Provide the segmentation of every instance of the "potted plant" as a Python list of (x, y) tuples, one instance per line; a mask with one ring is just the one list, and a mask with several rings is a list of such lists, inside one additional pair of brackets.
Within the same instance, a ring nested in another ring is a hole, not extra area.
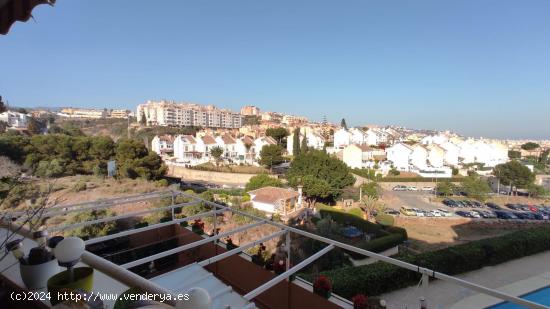
[(74, 267), (80, 260), (81, 256), (85, 250), (85, 244), (83, 240), (77, 237), (68, 237), (58, 243), (53, 250), (54, 254), (58, 261), (60, 266), (68, 268), (67, 270), (59, 273), (50, 278), (47, 283), (48, 291), (52, 295), (50, 302), (54, 305), (64, 300), (57, 298), (61, 293), (82, 290), (86, 292), (91, 292), (93, 287), (93, 275), (94, 269), (90, 267)]
[(362, 294), (358, 294), (353, 297), (352, 296), (353, 308), (356, 309), (367, 309), (368, 307), (368, 297)]
[(47, 246), (47, 231), (38, 231), (33, 234), (33, 238), (37, 241), (38, 246), (31, 249), (28, 256), (24, 256), (23, 247), (23, 239), (17, 239), (6, 244), (6, 248), (12, 253), (19, 262), (21, 278), (27, 288), (34, 290), (46, 287), (48, 279), (60, 271), (58, 264), (55, 257)]
[(264, 267), (265, 263), (265, 260), (263, 254), (266, 249), (265, 245), (262, 244), (264, 243), (260, 243), (258, 247), (258, 250), (256, 254), (252, 255), (252, 262), (259, 266)]
[(331, 290), (332, 288), (330, 280), (328, 277), (321, 275), (314, 281), (313, 288), (314, 293), (328, 299), (331, 295)]
[(199, 235), (203, 235), (204, 233), (204, 222), (200, 219), (198, 219), (194, 221), (192, 225), (192, 231), (195, 233)]
[(226, 237), (226, 249), (228, 250), (232, 250), (238, 247), (238, 246), (233, 243), (232, 239), (228, 237), (227, 239)]

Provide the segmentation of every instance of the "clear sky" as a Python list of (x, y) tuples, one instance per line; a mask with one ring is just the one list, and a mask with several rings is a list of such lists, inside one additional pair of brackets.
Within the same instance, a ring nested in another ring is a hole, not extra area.
[(263, 109), (307, 116), (313, 120), (321, 120), (324, 114), (330, 121), (339, 122), (344, 116), (350, 125), (377, 124), (392, 124), (418, 128), (449, 129), (470, 136), (522, 138), (550, 138), (550, 0), (374, 1), (295, 1), (186, 1), (58, 0), (55, 7), (39, 6), (33, 11), (36, 22), (16, 23), (7, 36), (0, 37), (0, 94), (14, 106), (36, 106), (123, 107), (135, 110), (136, 105), (148, 99), (173, 99), (216, 105), (238, 111), (242, 105), (255, 105)]

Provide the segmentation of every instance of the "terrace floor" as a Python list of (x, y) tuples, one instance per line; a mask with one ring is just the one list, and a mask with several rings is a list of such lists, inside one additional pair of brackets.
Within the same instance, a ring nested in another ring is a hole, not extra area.
[[(511, 292), (502, 287), (545, 273), (549, 271), (550, 251), (545, 252), (504, 263), (494, 266), (485, 267), (481, 269), (456, 276), (456, 277), (491, 288), (507, 292)], [(461, 303), (460, 301), (478, 294), (477, 292), (446, 282), (439, 280), (430, 282), (428, 291), (425, 295), (428, 302), (429, 308), (440, 309), (446, 308), (461, 309), (468, 309), (472, 308), (470, 303)], [(418, 298), (421, 287), (414, 286), (382, 295), (381, 298), (386, 300), (389, 308), (393, 309), (414, 308), (419, 308), (419, 302)], [(495, 299), (493, 305), (502, 301)], [(532, 290), (538, 289), (534, 286)]]

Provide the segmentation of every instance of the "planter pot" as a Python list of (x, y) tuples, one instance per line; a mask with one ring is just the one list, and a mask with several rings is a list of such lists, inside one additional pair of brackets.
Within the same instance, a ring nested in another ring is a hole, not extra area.
[(87, 292), (91, 292), (93, 287), (93, 273), (94, 269), (90, 267), (78, 267), (73, 269), (74, 275), (74, 281), (69, 283), (69, 273), (67, 270), (57, 274), (49, 279), (47, 283), (48, 291), (51, 295), (51, 302), (53, 306), (64, 299), (58, 299), (58, 292), (62, 292), (61, 293), (73, 291), (79, 289), (83, 290)]
[(331, 297), (331, 291), (320, 290), (314, 289), (314, 293), (318, 295), (327, 299)]
[(34, 290), (44, 288), (47, 286), (48, 279), (61, 271), (61, 269), (58, 265), (58, 262), (55, 258), (49, 261), (41, 264), (33, 265), (26, 265), (20, 264), (20, 271), (21, 277), (27, 288)]

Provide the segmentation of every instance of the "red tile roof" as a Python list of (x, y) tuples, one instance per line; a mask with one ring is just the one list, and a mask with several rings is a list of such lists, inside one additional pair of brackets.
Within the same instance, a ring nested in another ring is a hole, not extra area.
[(206, 145), (217, 144), (217, 143), (213, 137), (208, 135), (202, 137), (202, 140)]
[(289, 189), (274, 187), (265, 187), (259, 189), (247, 192), (252, 196), (252, 201), (254, 201), (273, 204), (280, 200), (286, 200), (300, 196), (296, 191)]

